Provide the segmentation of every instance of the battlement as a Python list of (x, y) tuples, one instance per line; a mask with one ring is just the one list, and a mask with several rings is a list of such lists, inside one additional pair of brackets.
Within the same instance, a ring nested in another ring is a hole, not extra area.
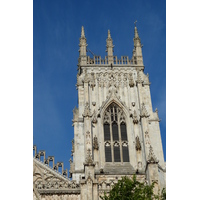
[[(37, 148), (35, 144), (33, 147), (34, 154), (34, 158), (39, 160), (41, 162), (60, 174), (65, 177), (68, 177), (68, 173), (66, 168), (64, 171), (64, 166), (63, 162), (57, 162), (55, 165), (55, 161), (54, 156), (48, 156), (48, 158), (46, 158), (46, 152), (44, 150), (40, 150), (37, 154)], [(62, 168), (61, 169), (61, 170), (58, 169)], [(43, 157), (43, 161), (42, 159)]]

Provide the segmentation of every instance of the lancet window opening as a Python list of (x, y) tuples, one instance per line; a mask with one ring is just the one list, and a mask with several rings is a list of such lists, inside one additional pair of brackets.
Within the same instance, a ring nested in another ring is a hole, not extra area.
[(113, 103), (106, 109), (103, 123), (104, 131), (104, 135), (105, 155), (105, 162), (129, 162), (129, 151), (128, 146), (127, 129), (126, 122), (124, 114), (122, 110), (117, 104)]

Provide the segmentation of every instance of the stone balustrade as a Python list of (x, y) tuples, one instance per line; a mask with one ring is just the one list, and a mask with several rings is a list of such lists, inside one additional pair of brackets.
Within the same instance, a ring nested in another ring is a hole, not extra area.
[[(121, 56), (120, 60), (119, 58), (116, 57), (118, 56), (113, 56), (113, 64), (116, 65), (137, 65), (136, 59), (135, 58), (129, 59), (129, 57), (127, 56)], [(101, 58), (101, 56), (93, 56), (93, 58), (92, 58), (89, 56), (87, 56), (87, 65), (107, 65), (109, 64), (108, 60), (108, 56), (105, 56), (105, 59)]]

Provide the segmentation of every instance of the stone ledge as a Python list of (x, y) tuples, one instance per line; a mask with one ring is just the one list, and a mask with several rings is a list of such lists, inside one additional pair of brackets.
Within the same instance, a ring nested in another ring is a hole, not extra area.
[(80, 194), (81, 192), (81, 190), (79, 189), (38, 189), (39, 194)]

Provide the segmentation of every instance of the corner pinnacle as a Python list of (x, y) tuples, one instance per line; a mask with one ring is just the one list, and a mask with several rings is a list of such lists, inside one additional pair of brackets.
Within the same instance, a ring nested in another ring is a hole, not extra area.
[(81, 37), (85, 37), (84, 28), (82, 25), (81, 33)]

